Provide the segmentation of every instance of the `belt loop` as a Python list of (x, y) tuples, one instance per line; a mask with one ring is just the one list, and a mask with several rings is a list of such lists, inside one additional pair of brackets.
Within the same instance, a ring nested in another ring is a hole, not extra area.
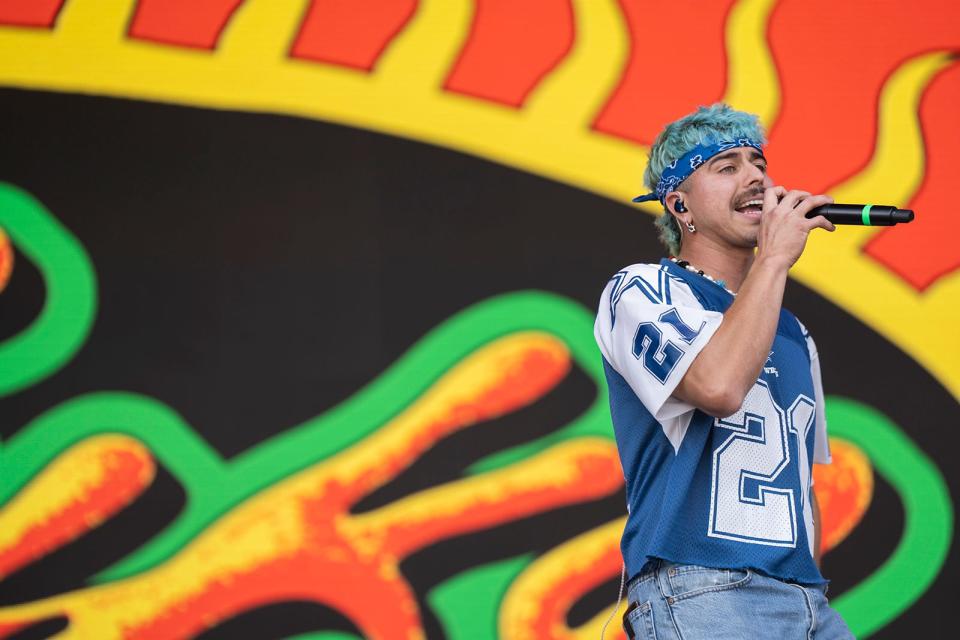
[(672, 595), (672, 590), (665, 588), (663, 581), (665, 578), (666, 572), (662, 571), (663, 561), (658, 557), (655, 577), (660, 597), (666, 600), (668, 597), (667, 591), (671, 591)]

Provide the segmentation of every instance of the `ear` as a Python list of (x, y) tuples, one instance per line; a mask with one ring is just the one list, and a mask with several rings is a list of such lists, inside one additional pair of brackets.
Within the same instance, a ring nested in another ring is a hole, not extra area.
[(683, 202), (683, 193), (679, 191), (670, 191), (665, 200), (665, 204), (669, 212), (678, 218), (681, 218), (681, 214), (685, 213), (689, 210), (683, 205), (680, 206), (683, 208), (678, 208), (678, 202)]

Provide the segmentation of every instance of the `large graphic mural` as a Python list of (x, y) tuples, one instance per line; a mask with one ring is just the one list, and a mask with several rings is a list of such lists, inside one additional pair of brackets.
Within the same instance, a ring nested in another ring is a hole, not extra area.
[(767, 153), (774, 181), (852, 202), (890, 203), (915, 209), (916, 222), (893, 228), (852, 227), (813, 237), (792, 275), (785, 302), (815, 335), (821, 354), (834, 463), (814, 468), (831, 600), (859, 638), (948, 637), (960, 562), (953, 547), (960, 384), (960, 254), (951, 238), (960, 228), (949, 201), (960, 133), (954, 105), (960, 97), (960, 9), (941, 2), (860, 1), (404, 0), (0, 0), (0, 351), (0, 638), (250, 638), (496, 640), (624, 638), (616, 614), (625, 497), (592, 320), (605, 280), (625, 265), (662, 256), (651, 222), (655, 207), (627, 205), (639, 186), (647, 149), (664, 122), (718, 99), (759, 114), (771, 135)]

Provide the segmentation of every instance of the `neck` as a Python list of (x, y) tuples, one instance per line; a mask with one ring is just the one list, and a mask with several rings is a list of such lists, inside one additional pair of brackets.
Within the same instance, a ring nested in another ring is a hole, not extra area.
[(742, 248), (720, 247), (708, 242), (687, 243), (681, 247), (680, 253), (677, 257), (688, 262), (697, 269), (702, 270), (717, 280), (723, 280), (727, 288), (734, 292), (738, 291), (753, 264), (755, 254), (753, 248)]

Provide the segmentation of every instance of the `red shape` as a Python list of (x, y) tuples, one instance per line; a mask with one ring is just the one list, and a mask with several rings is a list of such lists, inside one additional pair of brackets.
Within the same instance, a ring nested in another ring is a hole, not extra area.
[(908, 3), (892, 0), (877, 0), (839, 3), (834, 0), (784, 0), (774, 9), (769, 28), (771, 46), (782, 82), (782, 100), (779, 118), (771, 132), (771, 147), (779, 151), (775, 171), (791, 182), (785, 186), (818, 192), (860, 173), (868, 164), (874, 151), (879, 99), (884, 84), (900, 65), (910, 59), (933, 50), (960, 48), (960, 31), (955, 26), (960, 20), (960, 5), (929, 0)]
[(341, 65), (368, 71), (372, 69), (382, 53), (393, 39), (409, 21), (418, 5), (417, 0), (312, 0), (291, 51), (293, 57)]
[(621, 81), (594, 123), (594, 130), (649, 145), (666, 124), (692, 111), (699, 105), (707, 105), (722, 99), (725, 90), (727, 61), (724, 30), (729, 12), (735, 0), (704, 2), (700, 0), (653, 0), (641, 3), (634, 0), (619, 0), (630, 36), (631, 50)]
[(0, 24), (20, 26), (52, 28), (65, 0), (0, 0)]
[(16, 632), (28, 626), (35, 624), (36, 622), (30, 619), (29, 621), (0, 623), (0, 638), (7, 638)]
[[(878, 124), (878, 103), (885, 82), (906, 61), (935, 50), (960, 50), (960, 4), (929, 0), (905, 3), (894, 0), (839, 2), (832, 0), (781, 0), (770, 19), (769, 36), (782, 84), (781, 114), (771, 132), (771, 149), (776, 158), (770, 172), (786, 186), (819, 193), (863, 171), (873, 155)], [(867, 252), (919, 290), (957, 266), (950, 246), (956, 240), (947, 230), (956, 228), (953, 215), (940, 194), (945, 187), (939, 186), (951, 171), (955, 176), (960, 168), (956, 159), (937, 151), (929, 160), (924, 188), (926, 193), (914, 222), (882, 234)], [(947, 108), (927, 106), (925, 125), (927, 132), (957, 138), (957, 121)], [(927, 135), (928, 150), (942, 147)], [(903, 237), (895, 241), (886, 235)]]
[(0, 292), (3, 291), (9, 281), (13, 268), (15, 256), (12, 244), (1, 226), (0, 226)]
[(153, 459), (138, 451), (115, 449), (100, 453), (104, 460), (105, 472), (100, 484), (90, 489), (82, 501), (73, 502), (56, 513), (52, 514), (44, 521), (33, 524), (16, 544), (0, 553), (0, 580), (20, 568), (62, 546), (93, 528), (91, 523), (109, 518), (138, 497), (152, 480), (155, 469)]
[(446, 89), (515, 107), (521, 106), (528, 95), (536, 86), (568, 53), (573, 43), (574, 31), (574, 15), (569, 0), (477, 0), (471, 32), (455, 64), (444, 85)]
[(391, 579), (383, 577), (383, 566), (356, 556), (349, 548), (337, 543), (333, 548), (345, 556), (340, 562), (319, 558), (309, 551), (300, 552), (291, 557), (268, 560), (246, 571), (219, 576), (202, 584), (202, 590), (191, 593), (165, 610), (156, 613), (138, 626), (125, 628), (124, 638), (132, 640), (151, 640), (161, 638), (190, 638), (241, 614), (272, 603), (289, 602), (315, 602), (323, 604), (351, 620), (361, 633), (361, 637), (391, 639), (424, 637), (418, 608), (412, 591), (402, 577)]
[(960, 219), (955, 212), (956, 177), (960, 172), (960, 166), (955, 151), (960, 145), (960, 129), (957, 118), (957, 106), (960, 102), (960, 64), (955, 64), (934, 78), (921, 100), (920, 116), (926, 147), (926, 170), (921, 187), (909, 205), (917, 215), (911, 224), (882, 229), (864, 248), (865, 253), (886, 266), (918, 290), (923, 291), (939, 279), (960, 268), (960, 252), (957, 248), (957, 239), (960, 235)]
[(129, 37), (180, 46), (212, 50), (216, 48), (219, 37), (242, 0), (140, 0), (130, 25)]

